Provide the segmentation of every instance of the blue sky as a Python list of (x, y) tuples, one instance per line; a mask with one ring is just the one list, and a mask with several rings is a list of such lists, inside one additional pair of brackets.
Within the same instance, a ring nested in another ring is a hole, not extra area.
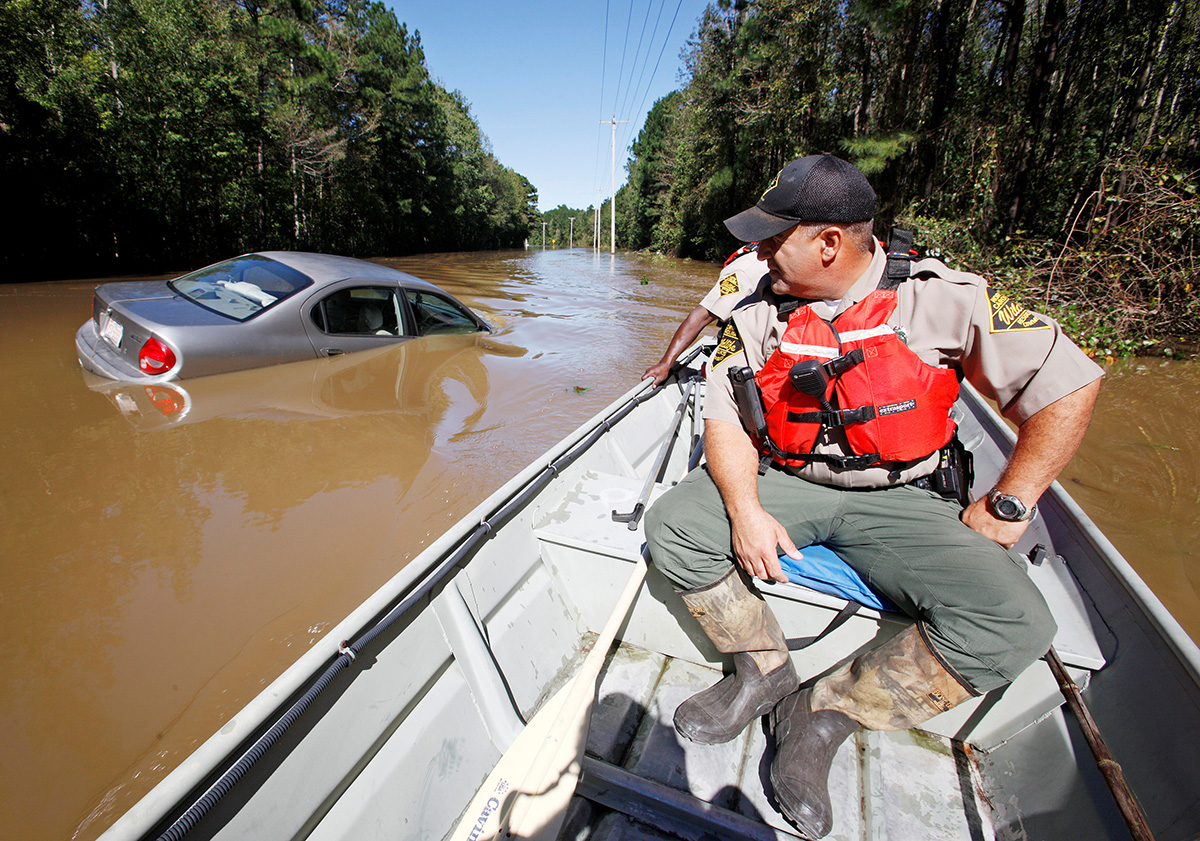
[(681, 54), (709, 0), (408, 0), (384, 0), (410, 32), (419, 31), (430, 75), (447, 89), (461, 91), (500, 163), (526, 176), (539, 191), (539, 207), (544, 212), (562, 204), (581, 209), (593, 205), (610, 190), (612, 134), (611, 118), (630, 121), (617, 126), (617, 187), (624, 183), (627, 152), (655, 101), (680, 86)]

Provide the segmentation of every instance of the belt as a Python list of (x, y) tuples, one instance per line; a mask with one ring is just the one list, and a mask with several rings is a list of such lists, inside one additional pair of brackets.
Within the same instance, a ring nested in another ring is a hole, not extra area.
[(930, 475), (926, 475), (910, 481), (907, 484), (921, 489), (937, 493), (938, 491), (935, 487), (932, 476)]

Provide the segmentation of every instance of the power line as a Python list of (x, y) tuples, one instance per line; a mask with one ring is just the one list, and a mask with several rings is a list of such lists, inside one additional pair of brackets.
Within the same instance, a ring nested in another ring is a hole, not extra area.
[(642, 113), (652, 85), (658, 71), (662, 57), (669, 42), (682, 5), (683, 0), (678, 0), (677, 6), (666, 34), (654, 68), (647, 83), (647, 86), (637, 110), (638, 113)]
[[(641, 56), (641, 49), (645, 34), (645, 31), (653, 4), (653, 0), (648, 0), (646, 8), (646, 14), (643, 20), (638, 42), (631, 67), (630, 84), (626, 86), (624, 94), (622, 98), (620, 111), (624, 112), (628, 100), (631, 88), (636, 91), (636, 86), (632, 85), (633, 76), (636, 72), (639, 57)], [(632, 0), (631, 1), (631, 14), (632, 12)]]
[[(641, 87), (649, 61), (655, 39), (665, 6), (667, 0), (660, 0), (658, 13), (647, 50), (637, 82), (633, 87), (634, 95), (636, 97), (638, 91)], [(648, 5), (647, 14), (648, 19), (650, 7)], [(664, 42), (664, 51), (665, 47), (666, 42)]]
[(627, 23), (622, 52), (621, 66), (617, 78), (617, 95), (614, 96), (613, 110), (614, 116), (617, 112), (617, 100), (619, 96), (620, 82), (623, 77), (623, 72), (624, 64), (629, 38), (629, 29), (632, 17), (633, 5), (633, 0), (630, 0), (629, 11), (627, 18)]
[[(645, 32), (655, 0), (648, 0), (637, 47), (631, 65), (630, 75), (627, 81), (624, 75), (631, 30), (634, 0), (630, 0), (618, 76), (611, 87), (614, 91), (613, 115), (611, 120), (603, 119), (605, 92), (610, 86), (606, 84), (609, 19), (611, 15), (611, 0), (606, 0), (605, 15), (604, 43), (600, 92), (601, 106), (600, 124), (611, 122), (613, 126), (614, 168), (615, 164), (616, 124), (623, 123), (627, 125), (622, 131), (622, 148), (627, 149), (631, 143), (635, 129), (645, 121), (634, 123), (633, 116), (642, 114), (682, 8), (683, 0), (678, 0), (669, 25), (663, 37), (653, 69), (647, 80), (646, 72), (663, 15), (668, 0), (660, 0), (657, 16), (649, 41), (645, 41)], [(599, 185), (601, 139), (598, 125), (597, 142), (594, 163), (593, 186)], [(634, 112), (626, 111), (629, 101), (636, 98), (642, 90), (639, 106)], [(643, 58), (642, 44), (647, 44)], [(639, 72), (639, 56), (642, 60)], [(622, 120), (619, 116), (628, 117)]]
[[(599, 112), (600, 122), (603, 122), (604, 104), (604, 84), (606, 72), (607, 44), (610, 0), (606, 0), (604, 37), (602, 55)], [(598, 128), (594, 158), (593, 186), (597, 185), (599, 181), (600, 149), (600, 133)], [(596, 208), (597, 216), (599, 213), (599, 207)]]

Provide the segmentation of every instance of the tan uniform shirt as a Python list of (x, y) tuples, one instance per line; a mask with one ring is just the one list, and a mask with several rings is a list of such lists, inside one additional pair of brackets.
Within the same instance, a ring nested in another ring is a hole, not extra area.
[[(897, 310), (888, 322), (920, 359), (930, 365), (956, 369), (985, 396), (995, 400), (1006, 417), (1018, 425), (1044, 407), (1102, 376), (1102, 370), (1075, 345), (1051, 319), (1024, 309), (999, 291), (989, 290), (983, 277), (953, 270), (936, 260), (927, 259), (914, 262), (912, 274), (931, 273), (928, 277), (913, 277), (899, 285)], [(757, 372), (777, 348), (788, 321), (779, 319), (769, 283), (760, 281), (756, 290), (740, 300), (719, 340), (705, 401), (703, 417), (741, 425), (728, 375), (730, 369), (747, 365)], [(908, 482), (932, 472), (937, 458), (935, 453), (922, 461), (849, 470), (812, 462), (792, 471), (812, 481), (843, 487), (878, 487)], [(883, 249), (876, 247), (872, 261), (837, 307), (841, 313), (877, 288), (887, 262)], [(851, 455), (842, 429), (824, 430), (815, 447), (816, 451)], [(828, 319), (836, 315), (825, 302), (808, 303), (818, 316)]]
[(762, 277), (767, 274), (766, 263), (758, 259), (756, 252), (750, 252), (736, 258), (724, 266), (717, 282), (699, 304), (706, 309), (720, 322), (725, 322), (730, 318), (735, 307), (748, 295), (756, 290)]

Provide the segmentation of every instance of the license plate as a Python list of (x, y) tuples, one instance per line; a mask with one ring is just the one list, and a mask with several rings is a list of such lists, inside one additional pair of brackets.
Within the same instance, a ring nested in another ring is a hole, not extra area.
[(112, 345), (119, 348), (123, 335), (123, 325), (114, 319), (106, 312), (100, 314), (100, 335)]

